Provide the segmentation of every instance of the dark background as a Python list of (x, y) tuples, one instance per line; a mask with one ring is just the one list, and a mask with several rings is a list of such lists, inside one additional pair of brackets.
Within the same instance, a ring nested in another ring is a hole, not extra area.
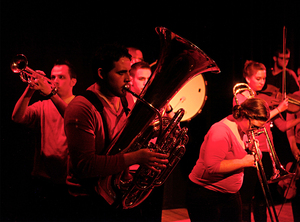
[[(133, 46), (141, 49), (147, 62), (152, 63), (159, 57), (159, 49), (160, 43), (155, 30), (155, 26), (163, 26), (194, 43), (216, 62), (221, 70), (220, 74), (207, 73), (203, 75), (207, 83), (206, 93), (207, 99), (203, 111), (188, 123), (181, 123), (189, 128), (190, 141), (188, 145), (186, 154), (165, 185), (164, 208), (184, 207), (184, 199), (185, 181), (198, 156), (200, 146), (204, 136), (210, 126), (230, 113), (232, 104), (232, 87), (237, 83), (243, 81), (242, 72), (244, 62), (249, 59), (264, 63), (268, 69), (272, 66), (272, 51), (278, 44), (282, 44), (282, 30), (285, 25), (287, 29), (287, 47), (291, 49), (291, 57), (288, 67), (295, 71), (300, 64), (300, 30), (299, 3), (293, 3), (274, 1), (270, 3), (251, 1), (237, 3), (214, 1), (207, 3), (200, 1), (157, 2), (153, 1), (138, 2), (130, 1), (125, 2), (85, 1), (5, 1), (1, 0), (1, 7), (1, 187), (1, 214), (5, 211), (12, 215), (22, 209), (26, 202), (26, 188), (32, 167), (33, 153), (33, 136), (31, 131), (23, 126), (12, 122), (10, 118), (14, 105), (25, 89), (26, 84), (21, 82), (17, 74), (13, 74), (10, 69), (10, 62), (14, 55), (22, 53), (28, 57), (29, 67), (45, 71), (49, 76), (53, 63), (57, 58), (65, 57), (75, 64), (78, 71), (78, 82), (74, 89), (76, 95), (93, 83), (89, 66), (90, 59), (97, 48), (104, 43), (118, 41), (128, 46)], [(37, 93), (31, 101), (35, 101), (41, 98)]]

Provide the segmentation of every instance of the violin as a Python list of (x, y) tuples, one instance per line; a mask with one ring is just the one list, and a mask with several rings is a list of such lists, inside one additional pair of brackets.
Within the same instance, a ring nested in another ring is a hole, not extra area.
[(290, 172), (295, 173), (293, 177), (287, 178), (278, 182), (278, 192), (286, 199), (291, 199), (295, 197), (296, 195), (297, 189), (296, 184), (296, 180), (298, 180), (300, 176), (300, 167), (299, 162), (300, 164), (300, 157), (297, 162), (291, 162), (287, 163), (286, 168), (287, 171), (292, 171)]
[[(279, 105), (283, 98), (282, 97), (282, 93), (278, 90), (280, 89), (272, 85), (268, 84), (266, 89), (258, 92), (256, 97), (263, 99), (269, 104), (270, 108), (275, 108)], [(299, 111), (300, 111), (300, 96), (293, 94), (289, 94), (286, 96), (288, 99), (288, 107), (287, 111), (290, 113), (295, 113)]]

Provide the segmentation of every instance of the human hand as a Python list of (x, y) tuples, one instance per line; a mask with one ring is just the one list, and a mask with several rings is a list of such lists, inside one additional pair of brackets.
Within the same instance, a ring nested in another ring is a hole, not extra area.
[(244, 167), (256, 167), (256, 162), (255, 155), (249, 154), (248, 154), (242, 158), (243, 164), (244, 162)]
[(291, 150), (294, 157), (295, 157), (296, 161), (299, 161), (300, 157), (300, 151), (297, 147)]
[(37, 70), (36, 72), (41, 75), (36, 75), (33, 80), (29, 82), (30, 86), (30, 88), (35, 90), (39, 90), (41, 94), (45, 96), (49, 95), (52, 91), (52, 85), (49, 81), (49, 79), (48, 79), (43, 71)]
[(159, 171), (159, 169), (167, 168), (166, 167), (167, 162), (168, 164), (168, 156), (169, 155), (165, 154), (154, 152), (147, 148), (143, 149), (141, 149), (137, 151), (135, 151), (135, 154), (137, 159), (137, 163), (140, 164), (147, 166), (148, 168), (153, 170), (155, 171)]
[(277, 109), (279, 112), (279, 113), (283, 112), (288, 109), (288, 98), (287, 98), (281, 102), (278, 106)]

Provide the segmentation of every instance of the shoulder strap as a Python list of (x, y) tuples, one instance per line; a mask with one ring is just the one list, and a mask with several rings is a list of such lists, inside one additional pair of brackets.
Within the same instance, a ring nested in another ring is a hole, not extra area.
[(122, 97), (121, 96), (121, 101), (124, 111), (126, 115), (127, 117), (130, 111), (130, 109), (128, 107), (128, 102), (126, 98), (126, 96)]
[(104, 129), (105, 137), (105, 148), (107, 148), (110, 142), (108, 130), (108, 125), (106, 120), (104, 116), (103, 115), (103, 105), (101, 101), (99, 99), (96, 94), (89, 90), (87, 90), (81, 95), (91, 102), (100, 114), (101, 115)]

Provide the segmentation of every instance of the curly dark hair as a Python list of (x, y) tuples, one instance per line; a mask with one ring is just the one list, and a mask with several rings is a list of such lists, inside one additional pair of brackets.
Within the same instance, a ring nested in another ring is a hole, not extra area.
[(120, 58), (125, 57), (129, 58), (131, 61), (131, 56), (128, 52), (127, 48), (124, 46), (117, 43), (113, 43), (115, 44), (108, 44), (103, 46), (97, 50), (94, 57), (92, 61), (92, 70), (94, 78), (97, 81), (101, 80), (100, 79), (98, 75), (98, 69), (102, 67), (102, 74), (106, 74), (114, 68), (114, 62), (117, 62)]
[(270, 117), (270, 110), (267, 103), (263, 100), (259, 98), (252, 98), (245, 100), (241, 105), (237, 105), (233, 107), (232, 113), (234, 118), (237, 119), (241, 118), (254, 119), (258, 120), (267, 121)]

